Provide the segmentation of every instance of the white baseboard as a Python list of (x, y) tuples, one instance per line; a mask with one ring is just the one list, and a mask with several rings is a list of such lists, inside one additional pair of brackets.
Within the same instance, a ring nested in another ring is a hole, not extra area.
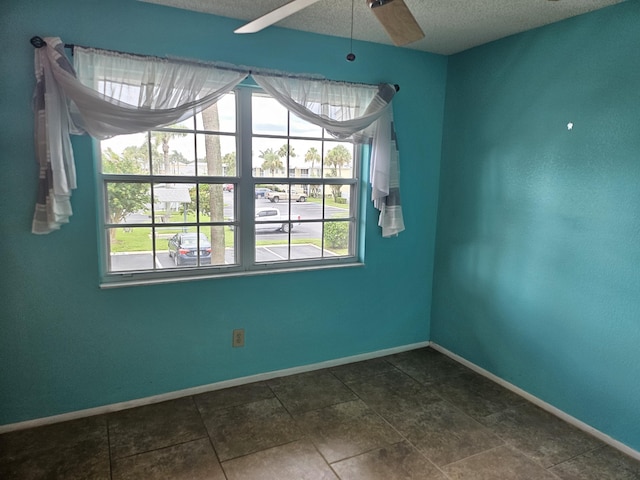
[(508, 382), (477, 365), (433, 342), (429, 342), (430, 347), (481, 375), (515, 393), (533, 404), (554, 415), (564, 421), (591, 435), (614, 448), (635, 459), (640, 461), (640, 452), (635, 450), (587, 424), (518, 387)]
[(27, 429), (91, 416), (104, 414), (175, 399), (241, 385), (327, 368), (343, 365), (399, 353), (406, 351), (429, 346), (427, 341), (418, 343), (401, 346), (322, 362), (269, 372), (238, 378), (142, 398), (46, 417), (4, 425), (0, 425), (0, 434), (12, 431)]

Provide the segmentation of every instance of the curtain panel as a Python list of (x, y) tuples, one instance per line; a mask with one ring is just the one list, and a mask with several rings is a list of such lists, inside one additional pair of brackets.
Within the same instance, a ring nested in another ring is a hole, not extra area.
[(377, 86), (361, 85), (327, 80), (305, 79), (291, 76), (251, 73), (257, 84), (289, 110), (306, 121), (325, 128), (332, 136), (342, 139), (350, 139), (356, 143), (371, 143), (370, 180), (373, 204), (380, 212), (378, 225), (382, 228), (383, 237), (394, 236), (405, 229), (402, 213), (399, 191), (399, 158), (393, 126), (393, 118), (391, 102), (396, 92), (395, 87), (387, 83)]
[(74, 160), (70, 134), (88, 134), (101, 140), (116, 135), (141, 132), (179, 122), (209, 107), (251, 74), (259, 85), (285, 107), (305, 120), (321, 126), (337, 138), (371, 144), (371, 171), (372, 199), (380, 214), (379, 222), (384, 237), (396, 235), (404, 229), (399, 193), (399, 163), (393, 123), (391, 103), (395, 90), (392, 85), (367, 86), (313, 79), (292, 78), (286, 75), (253, 73), (246, 69), (223, 67), (208, 63), (134, 55), (75, 46), (73, 67), (66, 56), (63, 42), (57, 37), (45, 38), (46, 46), (35, 50), (35, 67), (36, 83), (34, 98), (36, 155), (40, 166), (38, 194), (31, 232), (38, 234), (50, 233), (69, 221), (72, 212), (70, 198), (76, 183)]

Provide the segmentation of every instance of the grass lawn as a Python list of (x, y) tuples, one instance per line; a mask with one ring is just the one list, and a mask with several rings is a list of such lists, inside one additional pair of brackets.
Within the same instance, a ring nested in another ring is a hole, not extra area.
[[(152, 228), (150, 227), (115, 228), (115, 241), (111, 242), (111, 253), (137, 252), (152, 251)], [(167, 244), (170, 237), (183, 231), (183, 227), (166, 224), (156, 224), (156, 250), (161, 251), (167, 249)], [(321, 249), (321, 240), (316, 238), (307, 239), (293, 239), (290, 244), (312, 244)], [(234, 246), (235, 236), (232, 229), (225, 227), (225, 246), (229, 248)], [(281, 245), (286, 242), (279, 240), (258, 240), (256, 246)], [(184, 222), (183, 213), (173, 213), (169, 220), (173, 222)], [(331, 249), (325, 246), (325, 249), (339, 255), (344, 255), (348, 254), (348, 249)], [(195, 214), (190, 213), (187, 217), (187, 222), (196, 222)], [(206, 225), (203, 229), (209, 239), (210, 234)], [(197, 227), (187, 227), (188, 231), (195, 232)], [(200, 221), (209, 221), (208, 217), (201, 216)], [(344, 204), (334, 204), (340, 208), (344, 208)], [(312, 199), (318, 203), (321, 199)], [(329, 200), (325, 204), (330, 205)]]
[[(332, 196), (329, 196), (325, 197), (325, 205), (328, 206), (334, 207), (346, 210), (349, 210), (349, 204), (341, 203), (336, 203), (333, 198)], [(322, 198), (308, 197), (307, 197), (306, 201), (321, 204), (322, 202)]]

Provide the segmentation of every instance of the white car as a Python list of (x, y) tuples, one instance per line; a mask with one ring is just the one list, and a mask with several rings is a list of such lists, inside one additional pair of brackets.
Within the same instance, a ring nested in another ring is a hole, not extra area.
[[(285, 215), (281, 215), (280, 211), (276, 208), (266, 207), (268, 208), (262, 208), (256, 209), (255, 216), (255, 227), (256, 231), (261, 230), (273, 230), (271, 231), (279, 230), (285, 233), (287, 233), (294, 228), (294, 223), (290, 221), (289, 217)], [(261, 223), (267, 221), (275, 223)], [(300, 221), (300, 215), (296, 220)]]

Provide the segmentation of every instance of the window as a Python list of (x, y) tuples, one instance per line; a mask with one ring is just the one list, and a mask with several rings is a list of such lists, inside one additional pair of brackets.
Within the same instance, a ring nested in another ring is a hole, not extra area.
[(144, 133), (118, 136), (101, 142), (99, 177), (102, 193), (103, 283), (108, 284), (160, 281), (188, 278), (357, 263), (359, 151), (352, 143), (334, 139), (321, 128), (299, 119), (262, 91), (251, 87), (239, 87), (208, 109), (178, 124)]

